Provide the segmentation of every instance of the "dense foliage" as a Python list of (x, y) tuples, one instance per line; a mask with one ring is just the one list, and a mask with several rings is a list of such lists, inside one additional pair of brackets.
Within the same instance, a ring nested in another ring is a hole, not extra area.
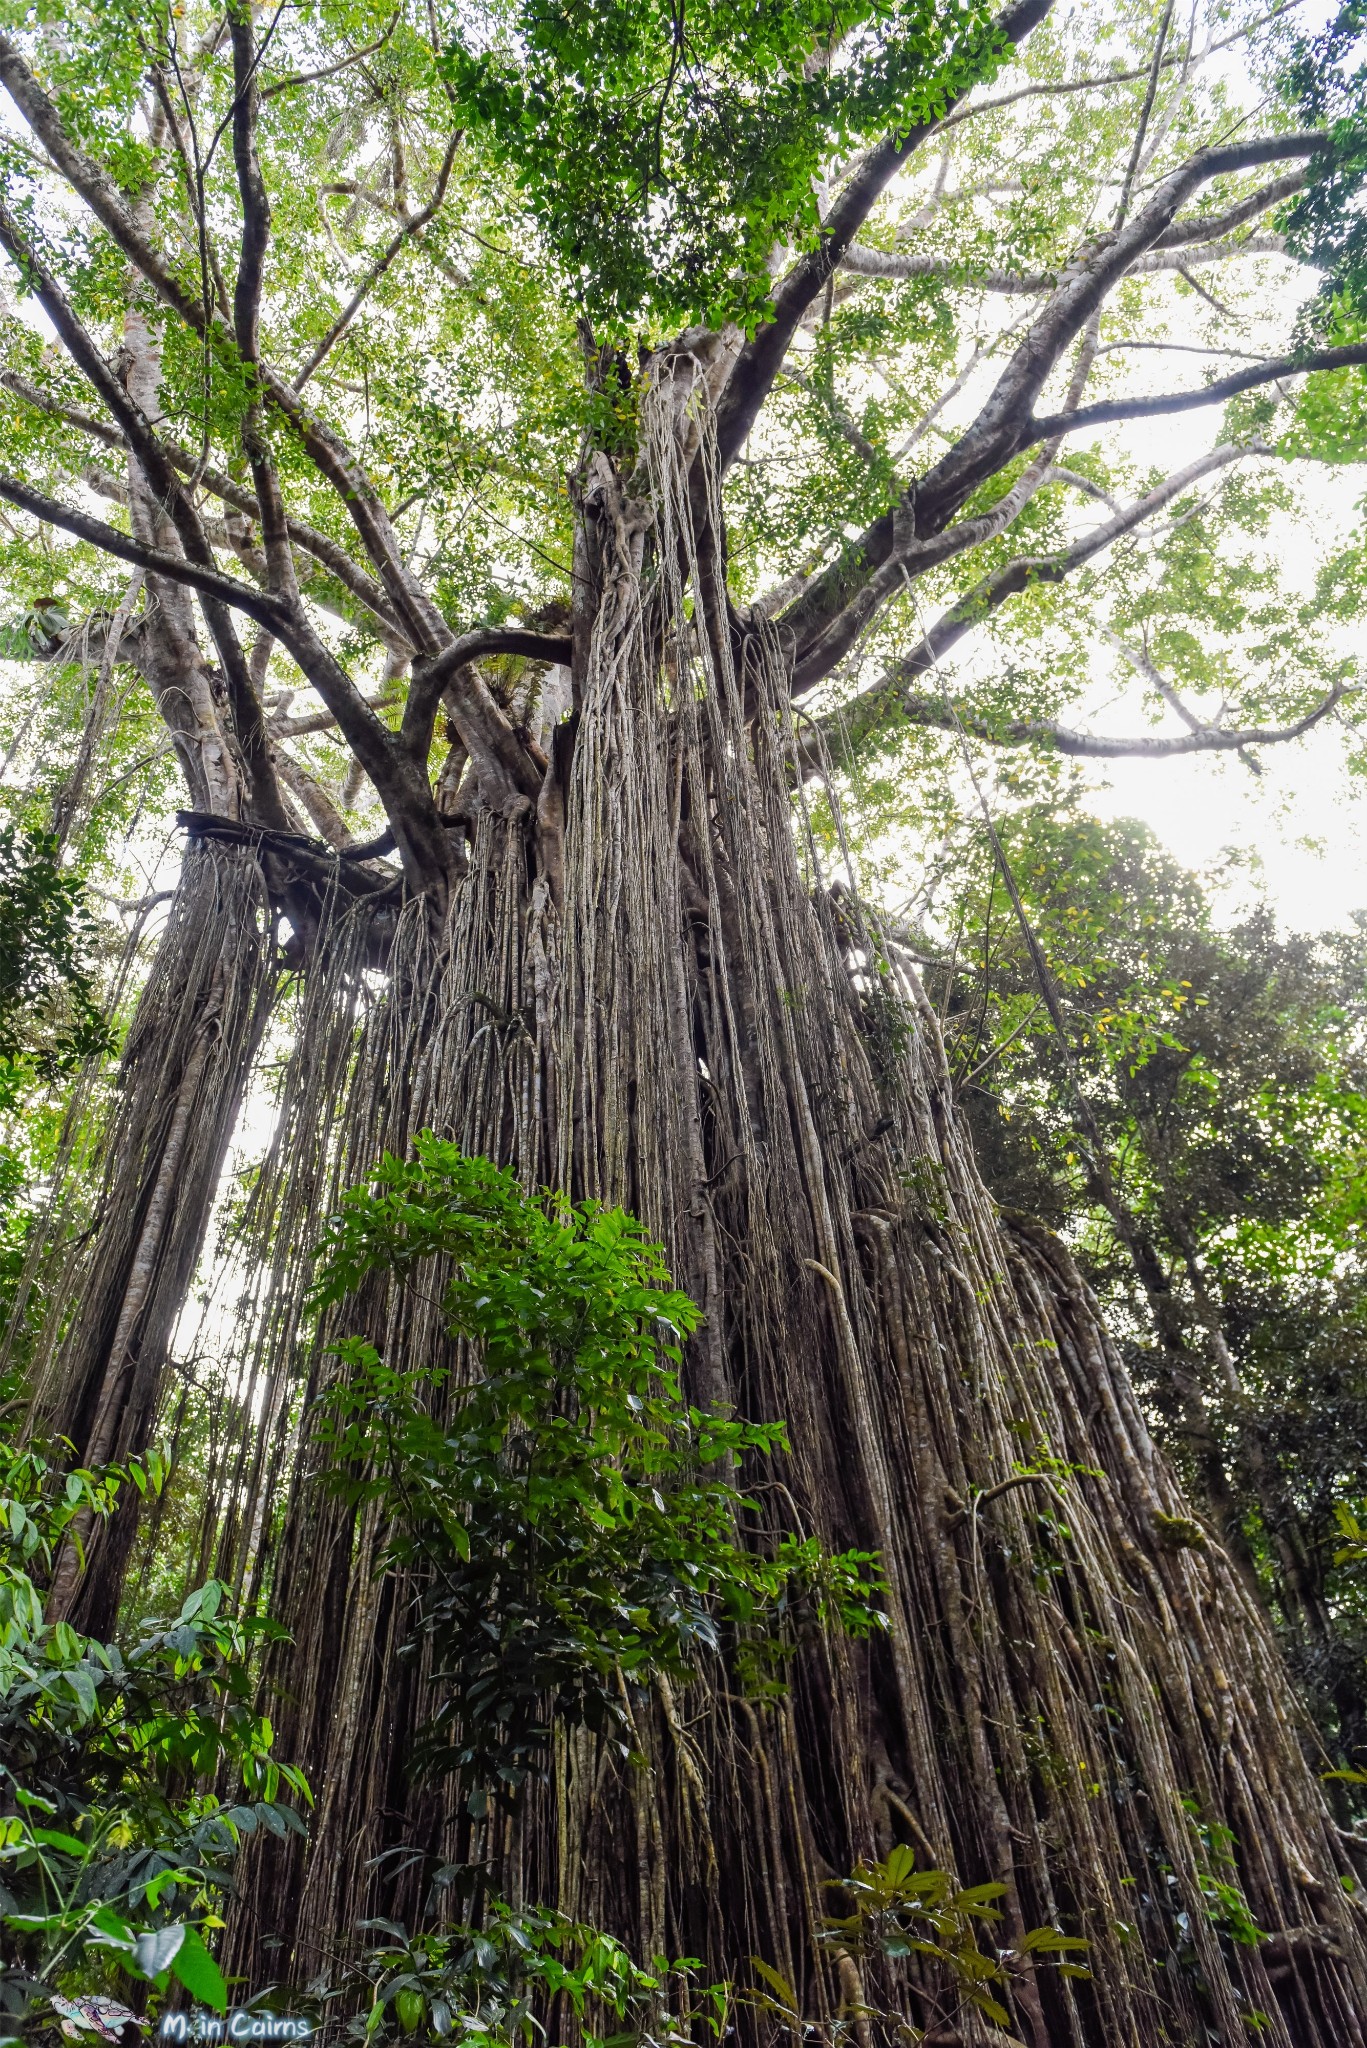
[(339, 1347), (350, 1371), (330, 1396), (322, 1436), (347, 1495), (380, 1502), (391, 1530), (385, 1564), (418, 1575), (418, 1634), (431, 1639), (438, 1704), (420, 1759), (430, 1769), (458, 1773), (476, 1816), (495, 1793), (514, 1797), (530, 1769), (544, 1766), (551, 1721), (588, 1725), (633, 1748), (629, 1693), (662, 1678), (685, 1683), (726, 1637), (758, 1694), (779, 1682), (797, 1630), (838, 1626), (862, 1635), (883, 1625), (877, 1558), (854, 1551), (828, 1556), (815, 1539), (780, 1533), (764, 1543), (760, 1503), (723, 1475), (785, 1447), (783, 1423), (750, 1423), (688, 1405), (678, 1384), (679, 1347), (699, 1321), (694, 1304), (671, 1287), (658, 1249), (623, 1211), (529, 1200), (512, 1175), (424, 1132), (410, 1161), (385, 1158), (371, 1185), (350, 1192), (324, 1246), (319, 1305), (342, 1298), (379, 1267), (417, 1281), (449, 1265), (442, 1314), (477, 1375), (467, 1385), (444, 1364), (389, 1366), (359, 1337)]
[(971, 822), (944, 861), (933, 921), (949, 942), (927, 953), (927, 980), (942, 1008), (960, 1091), (985, 1172), (1000, 1200), (1073, 1236), (1166, 1443), (1206, 1512), (1276, 1613), (1327, 1735), (1344, 1758), (1367, 1757), (1367, 1669), (1360, 1570), (1342, 1551), (1341, 1513), (1367, 1496), (1367, 1382), (1360, 1353), (1367, 1305), (1362, 1193), (1367, 1130), (1367, 949), (1362, 930), (1283, 937), (1265, 903), (1217, 919), (1204, 888), (1136, 824), (1104, 825), (1066, 805), (1006, 816), (999, 840), (1045, 960), (1066, 1030), (1060, 1037), (991, 843)]
[(156, 1491), (165, 1477), (159, 1462), (93, 1472), (58, 1461), (0, 1434), (0, 1926), (5, 1937), (0, 1979), (0, 2025), (7, 2034), (52, 2022), (53, 2000), (147, 1987), (164, 1994), (172, 1977), (196, 2000), (224, 2010), (227, 1987), (207, 1948), (243, 1839), (262, 1826), (280, 1834), (304, 1827), (297, 1805), (309, 1792), (299, 1773), (272, 1756), (272, 1730), (255, 1699), (252, 1653), (273, 1632), (269, 1623), (232, 1613), (228, 1590), (212, 1580), (190, 1593), (171, 1622), (146, 1621), (126, 1647), (95, 1641), (45, 1616), (43, 1590), (62, 1544), (80, 1541), (81, 1520), (108, 1518), (124, 1485)]
[(992, 74), (1005, 51), (989, 11), (980, 1), (812, 4), (810, 0), (772, 0), (742, 12), (722, 5), (517, 6), (481, 25), (480, 45), (460, 30), (441, 58), (458, 113), (473, 117), (509, 169), (589, 316), (616, 330), (647, 316), (654, 325), (756, 321), (763, 315), (774, 241), (811, 242), (820, 222), (818, 194), (833, 155), (846, 155), (889, 130), (900, 134), (936, 118), (967, 85)]

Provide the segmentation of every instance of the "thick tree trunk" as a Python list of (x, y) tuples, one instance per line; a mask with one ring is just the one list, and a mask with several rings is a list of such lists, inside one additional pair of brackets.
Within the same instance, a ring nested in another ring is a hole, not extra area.
[[(1026, 1224), (1006, 1230), (982, 1187), (957, 1118), (933, 1015), (851, 896), (824, 884), (791, 809), (793, 739), (781, 647), (763, 630), (732, 632), (712, 601), (722, 587), (703, 410), (662, 371), (646, 406), (636, 496), (600, 457), (589, 477), (579, 558), (593, 579), (592, 623), (577, 638), (572, 759), (558, 747), (536, 819), (481, 818), (441, 945), (412, 919), (399, 937), (388, 1001), (368, 1023), (332, 1128), (316, 1113), (353, 1042), (357, 980), (340, 970), (311, 990), (263, 1204), (277, 1245), (289, 1218), (276, 1302), (294, 1301), (307, 1277), (300, 1219), (425, 1124), (562, 1188), (629, 1204), (656, 1230), (708, 1321), (689, 1361), (692, 1393), (790, 1423), (793, 1451), (766, 1501), (774, 1526), (879, 1550), (892, 1588), (886, 1641), (808, 1643), (781, 1702), (750, 1700), (724, 1658), (684, 1696), (661, 1686), (633, 1701), (643, 1768), (581, 1731), (558, 1739), (553, 1772), (517, 1816), (474, 1822), (406, 1769), (428, 1701), (422, 1666), (399, 1658), (409, 1592), (374, 1573), (382, 1532), (318, 1486), (307, 1407), (336, 1365), (324, 1348), (339, 1329), (363, 1330), (393, 1359), (441, 1356), (435, 1294), (370, 1293), (318, 1334), (274, 1569), (273, 1607), (292, 1632), (274, 1712), (281, 1750), (304, 1764), (320, 1793), (309, 1848), (266, 1843), (252, 1866), (225, 1960), (248, 1977), (316, 1972), (366, 1911), (419, 1916), (424, 1884), (371, 1861), (398, 1842), (483, 1867), (493, 1885), (605, 1924), (642, 1954), (694, 1954), (712, 1976), (746, 1980), (753, 1955), (782, 1971), (823, 2028), (850, 2002), (853, 1966), (817, 1939), (842, 1875), (901, 1840), (964, 1882), (1001, 1881), (1016, 2033), (1032, 2048), (1257, 2039), (1286, 2048), (1361, 2042), (1367, 1987), (1361, 1919), (1274, 1649), (1236, 1570), (1191, 1518), (1151, 1442), (1114, 1349), (1063, 1247)], [(1091, 1982), (1066, 1979), (1020, 1953), (1021, 1932), (1047, 1921), (1087, 1938)], [(912, 1964), (865, 1990), (928, 2025), (937, 1987)], [(1215, 1886), (1236, 1881), (1269, 1942), (1239, 1944)], [(296, 1325), (283, 1311), (271, 1374), (286, 1373)], [(953, 2039), (989, 2038), (970, 2016)], [(1238, 1864), (1219, 1862), (1227, 1826)]]
[[(37, 1421), (70, 1440), (81, 1462), (94, 1466), (144, 1453), (155, 1427), (169, 1342), (202, 1249), (233, 1129), (274, 996), (277, 976), (276, 919), (261, 859), (254, 849), (196, 839), (188, 850), (152, 975), (139, 1000), (117, 1079), (117, 1098), (93, 1162), (101, 1184), (94, 1217), (65, 1256), (44, 1322), (33, 1380)], [(189, 590), (153, 573), (145, 579), (143, 615), (131, 626), (121, 612), (108, 659), (127, 658), (138, 668), (172, 738), (194, 812), (232, 822), (285, 823), (270, 765), (246, 758), (223, 671), (204, 656)], [(103, 1525), (83, 1517), (56, 1563), (48, 1611), (103, 1636), (112, 1630), (128, 1554), (136, 1531), (140, 1494), (127, 1487), (114, 1518)], [(129, 395), (149, 421), (161, 416), (162, 350), (144, 286), (131, 277), (120, 368)], [(137, 538), (172, 555), (184, 552), (173, 523), (131, 451), (127, 474), (131, 527)], [(61, 1226), (61, 1190), (53, 1219)]]
[[(65, 1253), (45, 1315), (33, 1380), (35, 1412), (44, 1427), (70, 1440), (82, 1464), (97, 1465), (141, 1454), (152, 1439), (169, 1343), (199, 1256), (246, 1084), (276, 988), (274, 919), (257, 857), (249, 850), (196, 842), (187, 850), (173, 907), (150, 980), (140, 998), (117, 1077), (117, 1092), (93, 1167), (101, 1176), (93, 1215)], [(112, 1522), (82, 1530), (88, 1566), (82, 1574), (75, 1544), (62, 1550), (50, 1589), (49, 1610), (103, 1636), (113, 1627), (124, 1565), (136, 1526), (136, 1493), (131, 1489)]]

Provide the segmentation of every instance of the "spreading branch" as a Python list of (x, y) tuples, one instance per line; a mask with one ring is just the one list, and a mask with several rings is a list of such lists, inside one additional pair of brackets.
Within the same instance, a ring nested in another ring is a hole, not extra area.
[[(475, 661), (495, 655), (516, 655), (551, 664), (569, 665), (572, 654), (572, 641), (517, 628), (482, 628), (453, 641), (439, 656), (415, 666), (409, 689), (402, 730), (403, 741), (417, 758), (427, 759), (436, 712), (444, 693), (461, 688), (462, 674)], [(530, 795), (539, 789), (540, 778), (519, 742), (520, 763), (515, 777)], [(458, 723), (465, 707), (457, 695)], [(500, 737), (498, 752), (505, 751)], [(468, 748), (471, 744), (462, 730)]]
[(91, 515), (53, 499), (13, 477), (0, 473), (0, 497), (23, 511), (120, 560), (152, 572), (237, 609), (282, 639), (288, 608), (279, 597), (182, 556), (145, 543)]
[[(999, 111), (1033, 98), (1070, 96), (1111, 89), (1149, 76), (1149, 63), (1074, 79), (1036, 81), (1008, 92), (961, 105), (937, 122), (932, 134), (943, 135), (966, 121)], [(1282, 4), (1243, 24), (1231, 34), (1209, 43), (1201, 54), (1202, 62), (1234, 45), (1301, 4), (1301, 0), (1282, 0)], [(1182, 68), (1190, 61), (1186, 53), (1161, 55), (1159, 69)]]
[[(0, 82), (56, 167), (142, 277), (194, 334), (209, 341), (233, 367), (241, 363), (236, 340), (219, 311), (202, 303), (197, 291), (187, 287), (149, 242), (121, 191), (101, 166), (71, 139), (51, 98), (42, 89), (12, 37), (0, 31)], [(417, 649), (436, 653), (452, 636), (439, 612), (410, 569), (385, 506), (342, 436), (313, 412), (282, 376), (263, 362), (258, 371), (263, 391), (298, 437), (316, 468), (337, 494), (357, 530), (371, 563)]]
[(403, 224), (360, 281), (347, 305), (318, 343), (291, 383), (296, 392), (302, 390), (346, 331), (372, 291), (381, 280), (409, 241), (420, 235), (442, 206), (456, 154), (462, 138), (458, 132), (451, 140), (444, 155), (432, 199), (419, 213), (405, 217)]
[(1315, 131), (1251, 138), (1202, 150), (1162, 181), (1148, 202), (1122, 227), (1097, 237), (1075, 260), (1014, 353), (973, 423), (917, 486), (917, 527), (936, 531), (980, 484), (1027, 446), (1063, 431), (1073, 431), (1096, 408), (1083, 408), (1042, 421), (1033, 420), (1034, 405), (1065, 350), (1098, 311), (1111, 290), (1170, 227), (1184, 202), (1198, 189), (1216, 178), (1269, 163), (1305, 159), (1333, 147), (1326, 133)]
[[(921, 277), (936, 277), (994, 294), (1014, 296), (1037, 296), (1057, 288), (1061, 273), (1048, 271), (1018, 272), (990, 269), (975, 273), (947, 258), (896, 251), (887, 252), (854, 245), (842, 263), (842, 270), (859, 277), (899, 280)], [(1128, 276), (1180, 272), (1188, 266), (1221, 263), (1243, 257), (1283, 253), (1283, 237), (1275, 234), (1254, 235), (1236, 241), (1224, 240), (1197, 241), (1178, 247), (1164, 244), (1137, 258), (1130, 266)]]
[[(1070, 264), (1011, 356), (974, 421), (923, 478), (907, 486), (898, 504), (875, 520), (805, 592), (783, 618), (794, 636), (802, 687), (810, 687), (842, 657), (900, 581), (900, 567), (917, 557), (924, 568), (936, 560), (935, 542), (971, 493), (1025, 449), (1092, 423), (1219, 402), (1222, 397), (1287, 374), (1287, 363), (1270, 363), (1206, 387), (1203, 393), (1107, 406), (1081, 407), (1071, 398), (1067, 411), (1034, 419), (1034, 404), (1071, 344), (1094, 322), (1106, 297), (1137, 261), (1150, 253), (1194, 192), (1214, 179), (1270, 162), (1303, 161), (1330, 146), (1330, 138), (1318, 131), (1248, 139), (1203, 150), (1167, 177), (1124, 226), (1098, 236)], [(1299, 368), (1334, 367), (1363, 357), (1358, 351), (1324, 351), (1301, 360)]]
[(1020, 446), (1103, 424), (1183, 412), (1222, 403), (1249, 390), (1300, 375), (1367, 364), (1367, 344), (1354, 344), (1336, 348), (1304, 351), (1260, 363), (1193, 390), (1094, 403), (1071, 414), (1057, 414), (1031, 420)]
[[(291, 516), (285, 524), (290, 543), (324, 567), (374, 619), (385, 644), (411, 655), (414, 649), (382, 587), (335, 540)], [(260, 523), (260, 508), (254, 493), (165, 436), (164, 429), (159, 437), (166, 456), (181, 478), (195, 480), (200, 488), (249, 519)], [(63, 404), (15, 372), (1, 372), (0, 384), (35, 410), (59, 420), (109, 447), (124, 448), (125, 440), (119, 428), (77, 408)]]
[[(855, 696), (851, 702), (814, 723), (811, 741), (804, 746), (804, 760), (816, 762), (824, 745), (845, 757), (884, 727), (904, 718), (931, 724), (948, 711), (942, 700), (923, 696), (917, 685), (959, 642), (1012, 598), (1034, 585), (1057, 584), (1126, 535), (1134, 531), (1206, 477), (1219, 472), (1262, 445), (1226, 443), (1166, 478), (1161, 484), (1055, 555), (1016, 558), (979, 582), (949, 607), (914, 647), (875, 684)], [(1072, 753), (1088, 752), (1085, 735), (1071, 736), (1067, 744), (1057, 736), (1065, 729), (1046, 731), (1041, 725), (1035, 735)], [(1032, 735), (1021, 721), (1006, 742), (1023, 745)], [(1119, 743), (1119, 752), (1131, 752), (1127, 743)], [(1108, 742), (1096, 750), (1103, 755)]]
[[(1300, 718), (1285, 726), (1236, 728), (1205, 724), (1176, 735), (1153, 734), (1117, 737), (1079, 731), (1052, 719), (1001, 719), (975, 713), (945, 696), (904, 690), (890, 695), (870, 721), (864, 735), (904, 722), (954, 733), (960, 731), (996, 746), (1037, 746), (1076, 758), (1104, 760), (1135, 758), (1158, 761), (1201, 753), (1240, 752), (1250, 747), (1280, 744), (1298, 739), (1326, 718), (1360, 686), (1344, 684), (1331, 690)], [(820, 721), (817, 732), (801, 747), (800, 758), (805, 773), (816, 773), (824, 758), (838, 763), (852, 759), (858, 739), (836, 712)]]
[[(724, 472), (741, 449), (780, 370), (805, 312), (815, 303), (882, 193), (936, 128), (937, 121), (919, 124), (900, 136), (889, 136), (866, 153), (835, 199), (822, 224), (817, 246), (798, 259), (774, 291), (770, 318), (739, 352), (717, 411), (717, 451)], [(1053, 0), (1017, 0), (997, 18), (998, 39), (1016, 46), (1047, 16)]]

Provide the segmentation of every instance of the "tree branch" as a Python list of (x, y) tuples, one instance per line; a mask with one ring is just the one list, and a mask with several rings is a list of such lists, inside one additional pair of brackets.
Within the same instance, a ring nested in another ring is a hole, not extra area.
[(437, 709), (444, 693), (448, 693), (453, 722), (477, 767), (491, 763), (522, 794), (536, 799), (543, 778), (499, 706), (470, 664), (489, 655), (520, 655), (552, 664), (570, 664), (572, 641), (514, 628), (487, 628), (460, 637), (435, 658), (414, 667), (401, 728), (401, 741), (413, 759), (426, 763)]
[[(932, 134), (943, 134), (966, 121), (986, 113), (999, 111), (1028, 98), (1063, 96), (1106, 89), (1148, 77), (1150, 64), (1139, 66), (1072, 80), (1035, 82), (994, 98), (962, 105), (938, 121)], [(1199, 55), (1202, 62), (1300, 5), (1302, 0), (1283, 0), (1280, 4), (1227, 36), (1210, 43)], [(1160, 69), (1177, 68), (1187, 63), (1188, 57), (1184, 54), (1163, 57)]]
[(824, 390), (789, 357), (782, 366), (782, 377), (819, 403), (841, 435), (868, 463), (876, 464), (884, 460), (882, 454), (864, 435), (851, 415), (833, 394)]
[(16, 372), (4, 371), (0, 373), (0, 384), (32, 408), (73, 427), (107, 446), (122, 449), (125, 444), (120, 430), (112, 424), (48, 396)]
[(381, 49), (388, 43), (402, 15), (402, 8), (395, 10), (388, 25), (379, 37), (359, 50), (329, 65), (307, 72), (290, 74), (272, 81), (260, 90), (260, 97), (263, 102), (289, 90), (335, 76), (361, 62)]
[[(1304, 716), (1283, 728), (1231, 728), (1204, 726), (1178, 734), (1112, 737), (1081, 732), (1050, 719), (997, 721), (957, 707), (957, 717), (943, 697), (907, 691), (886, 706), (886, 716), (872, 721), (863, 737), (895, 719), (948, 732), (963, 731), (990, 744), (1007, 746), (1044, 745), (1070, 757), (1094, 759), (1137, 758), (1163, 760), (1199, 753), (1238, 752), (1250, 746), (1280, 744), (1297, 739), (1327, 717), (1345, 697), (1357, 693), (1361, 686), (1341, 685), (1330, 692)], [(820, 732), (834, 761), (852, 758), (856, 742), (843, 736), (835, 713), (820, 722)], [(816, 773), (819, 761), (814, 749), (805, 744), (799, 755), (804, 773)]]
[(22, 234), (7, 207), (0, 203), (0, 242), (27, 280), (71, 359), (114, 416), (151, 495), (171, 521), (187, 562), (209, 579), (198, 586), (205, 620), (216, 648), (227, 685), (241, 755), (260, 822), (276, 825), (285, 815), (271, 765), (262, 717), (233, 621), (216, 583), (232, 581), (221, 578), (197, 513), (182, 487), (153, 428), (84, 328), (49, 269)]
[(1089, 407), (1042, 422), (1031, 419), (1034, 404), (1063, 352), (1137, 258), (1148, 252), (1169, 226), (1186, 197), (1213, 178), (1266, 163), (1307, 157), (1332, 148), (1332, 137), (1319, 131), (1247, 139), (1202, 150), (1167, 178), (1124, 227), (1101, 235), (1069, 266), (1041, 314), (1022, 341), (972, 425), (917, 486), (917, 530), (937, 531), (974, 489), (1023, 448), (1096, 416), (1103, 408)]
[(418, 214), (405, 217), (403, 224), (360, 282), (347, 306), (320, 341), (291, 383), (295, 392), (301, 391), (349, 326), (370, 293), (392, 264), (408, 241), (417, 236), (434, 217), (443, 203), (451, 171), (462, 137), (459, 131), (451, 140), (445, 153), (432, 199)]
[(1308, 172), (1303, 169), (1270, 182), (1219, 215), (1198, 216), (1176, 221), (1151, 246), (1157, 250), (1188, 246), (1193, 243), (1219, 241), (1249, 221), (1255, 219), (1304, 188), (1308, 180)]
[(0, 498), (116, 558), (141, 567), (240, 610), (283, 640), (287, 607), (281, 598), (179, 555), (144, 544), (102, 520), (53, 499), (13, 477), (0, 473)]
[(119, 249), (196, 334), (203, 332), (204, 314), (197, 298), (183, 287), (138, 229), (124, 195), (105, 170), (69, 138), (54, 104), (39, 85), (13, 37), (0, 30), (0, 81), (51, 161), (111, 235)]
[[(911, 687), (963, 638), (1011, 598), (1034, 584), (1062, 582), (1068, 575), (1168, 505), (1205, 476), (1216, 473), (1248, 453), (1261, 452), (1261, 444), (1228, 444), (1195, 460), (1056, 556), (1018, 558), (981, 580), (944, 612), (913, 650), (894, 665), (880, 681), (817, 723), (816, 736), (838, 752), (858, 747), (881, 725), (901, 716), (916, 717), (908, 705), (934, 704)], [(1023, 730), (1016, 743), (1024, 743), (1033, 735)], [(934, 722), (928, 715), (918, 722)]]
[(51, 499), (14, 478), (0, 474), (0, 498), (109, 554), (192, 588), (203, 599), (244, 612), (281, 641), (330, 710), (347, 742), (382, 798), (411, 873), (425, 881), (444, 866), (445, 846), (424, 775), (418, 775), (406, 750), (381, 722), (299, 610), (274, 593), (265, 592), (188, 559), (142, 543), (102, 521)]
[[(54, 105), (38, 83), (13, 38), (0, 31), (0, 81), (56, 166), (141, 275), (197, 336), (206, 336), (236, 364), (236, 342), (219, 316), (206, 311), (195, 294), (184, 287), (141, 232), (121, 191), (100, 165), (70, 139)], [(375, 490), (339, 434), (310, 411), (285, 380), (266, 365), (259, 366), (263, 388), (298, 435), (311, 460), (340, 497), (393, 604), (416, 647), (434, 653), (449, 639), (449, 628), (409, 570), (388, 515)]]
[[(919, 124), (902, 137), (890, 136), (867, 152), (835, 200), (821, 227), (818, 245), (800, 258), (773, 292), (771, 317), (739, 352), (717, 410), (717, 452), (723, 474), (739, 452), (774, 382), (805, 311), (817, 298), (887, 185), (940, 123)], [(999, 37), (1016, 46), (1047, 16), (1053, 0), (1017, 0), (997, 18)]]
[(1191, 391), (1095, 403), (1072, 414), (1057, 414), (1031, 420), (1019, 447), (1096, 425), (1187, 411), (1221, 403), (1246, 391), (1286, 377), (1367, 364), (1367, 344), (1356, 344), (1273, 359)]
[(799, 647), (793, 674), (793, 694), (801, 697), (838, 665), (875, 614), (912, 574), (918, 577), (958, 555), (988, 542), (1007, 529), (1050, 476), (1053, 452), (1047, 449), (1033, 460), (1003, 497), (983, 515), (946, 527), (941, 533), (923, 541), (916, 538), (912, 518), (905, 507), (892, 515), (892, 540), (884, 558), (871, 573), (863, 577), (847, 602), (810, 638), (803, 636), (801, 604), (780, 621), (792, 629)]
[[(1032, 273), (990, 270), (974, 275), (963, 266), (943, 257), (882, 251), (855, 244), (842, 261), (841, 269), (858, 277), (900, 280), (921, 277), (943, 278), (970, 290), (980, 290), (1002, 295), (1033, 296), (1058, 288), (1060, 272), (1041, 271)], [(1228, 261), (1242, 256), (1280, 253), (1285, 245), (1280, 235), (1252, 235), (1238, 242), (1216, 239), (1177, 246), (1162, 242), (1133, 261), (1126, 274), (1130, 276), (1178, 271), (1187, 265)]]
[[(269, 720), (269, 730), (273, 738), (282, 739), (316, 733), (332, 729), (338, 722), (332, 712), (326, 710), (318, 713), (305, 713), (298, 716), (276, 715)], [(391, 686), (385, 686), (363, 700), (374, 710), (387, 708), (398, 701), (399, 693)]]
[[(285, 526), (292, 545), (319, 562), (377, 620), (386, 646), (401, 642), (405, 653), (413, 653), (412, 643), (380, 584), (355, 562), (340, 544), (307, 524), (289, 517)], [(124, 448), (126, 439), (117, 427), (52, 398), (14, 372), (0, 372), (0, 384), (33, 408), (71, 426), (110, 447)], [(259, 523), (261, 510), (254, 494), (213, 466), (201, 464), (188, 450), (162, 436), (160, 441), (167, 458), (182, 478), (196, 477), (200, 486), (227, 505)]]
[[(239, 262), (234, 295), (234, 323), (239, 354), (252, 371), (260, 371), (259, 318), (272, 214), (256, 146), (258, 56), (250, 7), (241, 12), (230, 3), (227, 17), (233, 54), (234, 94), (232, 109), (233, 151), (242, 215)], [(242, 444), (251, 466), (270, 587), (290, 601), (297, 600), (298, 593), (282, 498), (264, 427), (257, 379), (253, 377), (253, 390), (240, 427)]]
[(237, 346), (245, 362), (255, 365), (259, 359), (259, 317), (266, 256), (269, 244), (271, 210), (256, 148), (255, 133), (258, 103), (256, 74), (257, 56), (250, 9), (240, 7), (240, 0), (231, 0), (226, 14), (233, 55), (234, 97), (231, 111), (234, 161), (242, 213), (239, 259), (233, 302)]
[[(1195, 189), (1215, 178), (1265, 162), (1312, 156), (1331, 146), (1331, 137), (1315, 132), (1256, 138), (1203, 150), (1168, 177), (1124, 228), (1100, 235), (1064, 272), (1056, 289), (1017, 347), (974, 421), (924, 477), (909, 487), (895, 510), (881, 515), (806, 592), (787, 620), (796, 637), (800, 665), (819, 637), (838, 660), (852, 640), (839, 628), (839, 614), (864, 606), (863, 587), (877, 577), (885, 595), (891, 587), (885, 573), (894, 558), (941, 534), (965, 499), (1023, 449), (1090, 424), (1207, 404), (1285, 373), (1289, 365), (1275, 363), (1175, 399), (1096, 405), (1033, 420), (1031, 408), (1067, 347), (1095, 316), (1109, 291), (1170, 226), (1181, 204)], [(1360, 350), (1342, 350), (1303, 359), (1301, 368), (1329, 367), (1364, 359)], [(811, 682), (829, 669), (812, 668)]]

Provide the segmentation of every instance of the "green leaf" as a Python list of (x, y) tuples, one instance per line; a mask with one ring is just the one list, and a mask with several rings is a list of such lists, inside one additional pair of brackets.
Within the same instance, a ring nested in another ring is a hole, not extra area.
[(133, 1929), (108, 1906), (100, 1906), (92, 1916), (91, 1927), (110, 1945), (126, 1948), (131, 1951), (135, 1937)]
[(174, 1974), (192, 1995), (206, 2005), (221, 2013), (226, 2011), (228, 1999), (227, 1987), (217, 1964), (207, 1951), (197, 1930), (187, 1926), (184, 1940), (177, 1952), (171, 1966)]
[(749, 1959), (751, 1966), (764, 1981), (777, 1993), (789, 2010), (797, 2011), (797, 1998), (795, 1990), (782, 1975), (759, 1957), (752, 1955)]
[(61, 1850), (69, 1854), (84, 1858), (88, 1853), (87, 1846), (68, 1834), (55, 1830), (38, 1828), (33, 1830), (33, 1839), (38, 1842)]
[(1085, 1938), (1068, 1935), (1049, 1927), (1038, 1927), (1027, 1932), (1020, 1943), (1023, 1951), (1040, 1953), (1087, 1950), (1089, 1944)]

